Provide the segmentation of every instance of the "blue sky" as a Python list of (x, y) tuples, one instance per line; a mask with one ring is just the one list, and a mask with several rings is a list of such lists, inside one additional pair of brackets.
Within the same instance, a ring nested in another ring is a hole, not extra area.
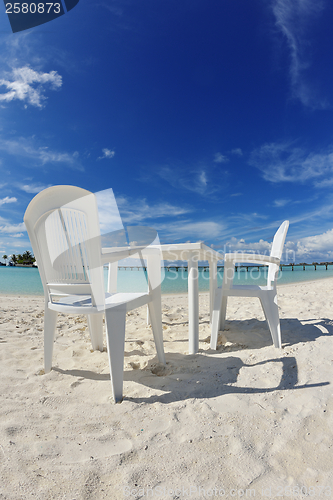
[(286, 245), (298, 262), (333, 260), (333, 11), (333, 4), (327, 0), (82, 0), (67, 14), (51, 22), (24, 32), (13, 34), (3, 5), (0, 12), (0, 255), (18, 253), (31, 248), (23, 222), (24, 210), (37, 192), (50, 185), (73, 184), (95, 192), (113, 188), (124, 223), (147, 225), (157, 229), (162, 243), (203, 241), (217, 249), (269, 251), (269, 245), (278, 226), (285, 219), (291, 220)]

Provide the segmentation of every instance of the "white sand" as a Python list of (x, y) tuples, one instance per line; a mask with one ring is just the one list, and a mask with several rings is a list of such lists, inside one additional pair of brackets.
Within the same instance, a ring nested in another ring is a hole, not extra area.
[(0, 499), (54, 499), (193, 498), (289, 498), (292, 490), (295, 498), (332, 498), (329, 487), (333, 487), (333, 279), (278, 288), (283, 350), (274, 349), (258, 300), (230, 298), (227, 313), (227, 330), (219, 336), (219, 351), (210, 351), (209, 344), (208, 294), (200, 295), (200, 353), (188, 356), (187, 296), (163, 296), (163, 322), (167, 365), (164, 370), (157, 362), (151, 330), (145, 323), (145, 307), (128, 316), (125, 351), (124, 402), (115, 406), (112, 401), (106, 352), (92, 352), (85, 318), (59, 315), (53, 361), (53, 372), (43, 376), (43, 298), (1, 297), (0, 328), (1, 373), (0, 384), (1, 401), (0, 412)]

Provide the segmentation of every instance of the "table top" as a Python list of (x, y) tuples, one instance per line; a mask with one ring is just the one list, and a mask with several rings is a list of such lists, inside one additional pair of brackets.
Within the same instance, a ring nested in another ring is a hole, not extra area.
[(224, 259), (224, 255), (214, 250), (201, 242), (196, 243), (166, 244), (157, 246), (151, 245), (147, 247), (141, 246), (129, 247), (122, 247), (102, 248), (102, 260), (103, 264), (110, 262), (115, 262), (132, 256), (134, 257), (136, 253), (141, 252), (143, 257), (147, 256), (149, 253), (154, 252), (159, 249), (162, 251), (163, 259), (168, 260), (180, 260), (185, 261), (189, 260), (190, 256), (194, 257), (195, 260), (212, 261), (216, 262)]
[(188, 260), (191, 254), (195, 256), (196, 260), (201, 260), (208, 261), (206, 260), (218, 261), (224, 259), (224, 254), (218, 252), (213, 249), (202, 242), (195, 243), (168, 244), (161, 244), (160, 246), (163, 253), (163, 258), (167, 260)]

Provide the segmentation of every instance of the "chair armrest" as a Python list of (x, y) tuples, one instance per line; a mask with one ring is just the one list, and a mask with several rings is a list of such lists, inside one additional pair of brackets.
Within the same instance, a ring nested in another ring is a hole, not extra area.
[(253, 254), (230, 253), (225, 255), (225, 263), (230, 262), (237, 263), (235, 262), (244, 263), (248, 263), (261, 264), (266, 265), (273, 264), (280, 265), (280, 259), (270, 256), (265, 255)]
[(161, 301), (161, 283), (162, 279), (161, 270), (161, 262), (163, 258), (160, 246), (149, 246), (144, 249), (141, 253), (142, 257), (147, 260), (147, 274), (149, 290), (149, 293), (159, 296), (159, 301)]
[(147, 247), (143, 246), (136, 246), (134, 247), (120, 247), (102, 248), (102, 256), (101, 254), (102, 263), (104, 264), (116, 262), (139, 253), (141, 257), (146, 259), (153, 255), (157, 255), (161, 256), (162, 261), (162, 254), (159, 246), (151, 246)]
[(139, 247), (123, 247), (119, 248), (115, 247), (109, 248), (104, 248), (103, 247), (101, 256), (102, 264), (113, 263), (131, 256), (145, 249), (144, 245)]

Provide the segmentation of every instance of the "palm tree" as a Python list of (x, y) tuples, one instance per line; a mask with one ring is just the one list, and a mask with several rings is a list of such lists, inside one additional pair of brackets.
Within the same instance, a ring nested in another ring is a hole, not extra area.
[(16, 255), (14, 254), (12, 254), (11, 259), (14, 264), (14, 266), (17, 262), (17, 260), (18, 260)]
[(24, 262), (27, 263), (32, 264), (35, 260), (35, 259), (31, 252), (26, 250), (22, 256)]
[(3, 255), (3, 259), (5, 260), (5, 265), (8, 257), (5, 253), (5, 255)]

